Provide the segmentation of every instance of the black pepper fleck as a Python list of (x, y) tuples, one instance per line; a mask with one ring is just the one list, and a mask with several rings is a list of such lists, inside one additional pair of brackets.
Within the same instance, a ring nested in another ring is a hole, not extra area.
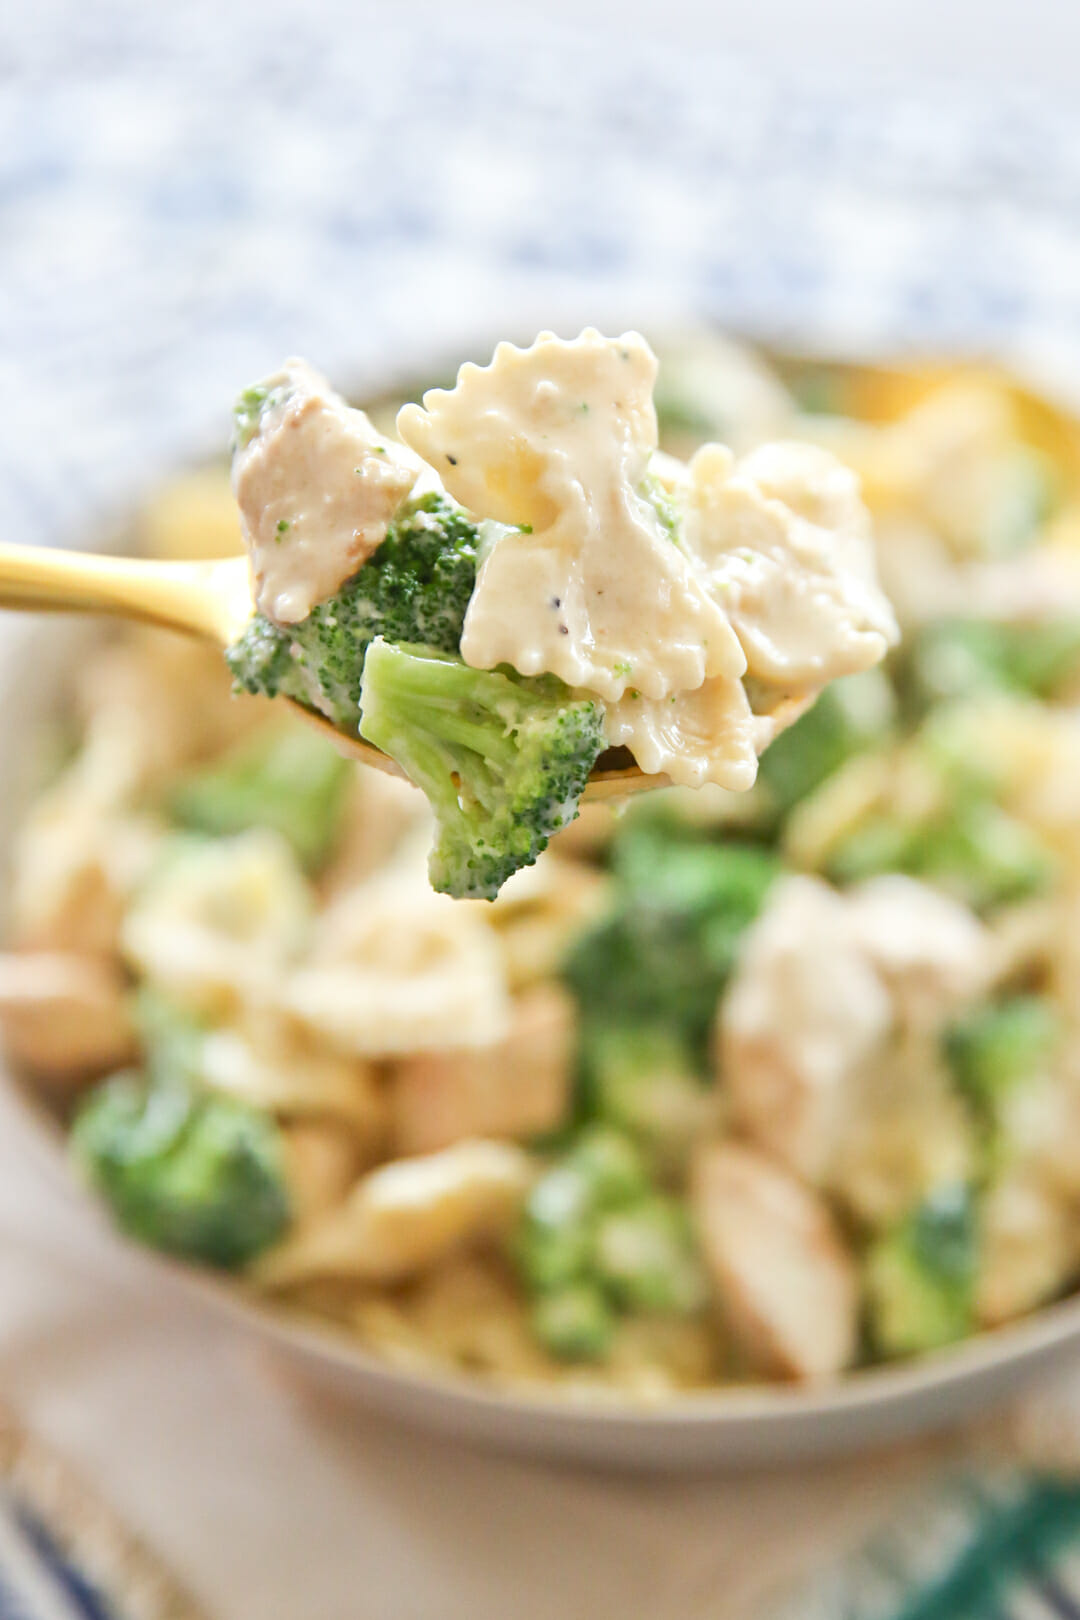
[(447, 453), (446, 458), (450, 465), (455, 466), (458, 464), (458, 458), (451, 454)]
[(564, 624), (560, 624), (558, 628), (560, 634), (565, 635), (569, 635), (568, 627)]
[(555, 609), (561, 608), (561, 598), (555, 595), (551, 600), (551, 606)]

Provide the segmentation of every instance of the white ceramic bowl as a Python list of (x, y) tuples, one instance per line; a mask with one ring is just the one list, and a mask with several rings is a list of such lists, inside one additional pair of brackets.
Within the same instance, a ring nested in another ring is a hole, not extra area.
[[(310, 1323), (246, 1295), (236, 1286), (146, 1252), (147, 1278), (165, 1273), (230, 1315), (240, 1330), (280, 1352), (303, 1376), (409, 1423), (475, 1442), (529, 1455), (646, 1470), (740, 1467), (857, 1450), (948, 1426), (1003, 1399), (1080, 1348), (1080, 1297), (1064, 1300), (1021, 1321), (903, 1365), (860, 1370), (829, 1386), (808, 1389), (772, 1386), (719, 1388), (651, 1406), (613, 1399), (590, 1405), (555, 1394), (499, 1391), (465, 1375), (432, 1376), (393, 1368), (330, 1325)], [(73, 684), (76, 661), (95, 635), (93, 626), (72, 621), (6, 620), (0, 633), (0, 851), (10, 847), (10, 836), (31, 792), (29, 736), (52, 715), (61, 711)], [(43, 1162), (58, 1176), (66, 1176), (62, 1142), (54, 1123), (16, 1086), (44, 1149)]]

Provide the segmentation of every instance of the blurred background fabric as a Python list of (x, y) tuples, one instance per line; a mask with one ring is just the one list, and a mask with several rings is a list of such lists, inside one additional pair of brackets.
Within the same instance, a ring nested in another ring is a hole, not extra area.
[[(725, 7), (709, 21), (680, 0), (661, 22), (643, 6), (492, 7), (374, 6), (341, 0), (141, 6), (126, 0), (8, 2), (0, 44), (0, 353), (6, 534), (67, 536), (179, 453), (221, 445), (235, 388), (294, 349), (354, 383), (503, 331), (595, 319), (655, 326), (695, 312), (760, 336), (834, 348), (1006, 348), (1067, 377), (1080, 357), (1080, 127), (1065, 97), (1038, 86), (898, 76), (844, 51), (851, 17), (776, 18), (768, 55), (722, 53)], [(988, 14), (963, 5), (981, 39)]]
[[(1063, 0), (975, 4), (715, 6), (556, 0), (534, 6), (189, 1), (170, 7), (125, 0), (0, 0), (0, 453), (5, 539), (88, 542), (174, 462), (223, 447), (233, 392), (295, 351), (355, 388), (546, 325), (637, 324), (647, 332), (701, 317), (770, 341), (839, 352), (992, 351), (1080, 399), (1080, 123), (1070, 91), (1080, 24)], [(578, 1476), (461, 1452), (368, 1418), (340, 1413), (283, 1382), (222, 1323), (121, 1248), (43, 1173), (9, 1102), (0, 1100), (0, 1391), (80, 1464), (218, 1614), (237, 1620), (399, 1620), (616, 1614), (627, 1620), (740, 1616), (766, 1588), (851, 1545), (923, 1476), (937, 1449), (740, 1480), (629, 1481)]]

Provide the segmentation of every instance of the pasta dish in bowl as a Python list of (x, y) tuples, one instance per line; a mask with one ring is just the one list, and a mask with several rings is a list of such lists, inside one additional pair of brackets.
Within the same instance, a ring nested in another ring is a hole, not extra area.
[[(617, 674), (616, 725), (678, 784), (616, 809), (591, 803), (491, 899), (449, 899), (427, 881), (433, 813), (409, 783), (351, 766), (280, 707), (230, 692), (220, 653), (153, 632), (128, 631), (79, 657), (74, 735), (60, 736), (12, 844), (9, 945), (0, 962), (0, 1021), (11, 1066), (69, 1136), (71, 1159), (128, 1234), (213, 1272), (246, 1316), (396, 1409), (547, 1449), (653, 1461), (782, 1454), (928, 1422), (1063, 1345), (1080, 1327), (1068, 1295), (1080, 1273), (1080, 1040), (1076, 1025), (1080, 779), (1080, 508), (1073, 423), (1005, 378), (977, 367), (903, 371), (762, 359), (708, 335), (662, 349), (656, 396), (664, 455), (707, 469), (704, 442), (755, 481), (739, 508), (743, 605), (762, 571), (760, 530), (781, 506), (809, 530), (869, 508), (877, 570), (903, 631), (884, 664), (858, 661), (764, 749), (754, 781), (680, 778), (658, 704)], [(240, 530), (224, 470), (179, 478), (142, 515), (137, 544), (158, 557), (236, 551)], [(748, 710), (767, 713), (771, 624), (741, 622)], [(497, 665), (522, 591), (509, 581), (483, 628)], [(450, 409), (413, 415), (414, 437), (446, 435)], [(367, 414), (388, 438), (399, 401), (373, 400)], [(661, 458), (656, 512), (674, 486)]]

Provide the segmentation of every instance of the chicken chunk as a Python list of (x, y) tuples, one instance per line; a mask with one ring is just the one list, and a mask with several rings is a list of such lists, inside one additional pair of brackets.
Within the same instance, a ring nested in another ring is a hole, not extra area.
[(752, 1368), (763, 1375), (809, 1382), (828, 1378), (842, 1371), (855, 1355), (857, 1336), (857, 1285), (855, 1265), (823, 1200), (763, 1156), (747, 1148), (727, 1142), (704, 1147), (695, 1166), (692, 1191), (695, 1225), (728, 1331)]
[(834, 1153), (837, 1134), (854, 1074), (888, 1035), (893, 1015), (889, 994), (853, 935), (846, 899), (815, 878), (790, 876), (774, 886), (765, 909), (747, 935), (732, 983), (722, 1002), (719, 1017), (720, 1070), (736, 1126), (798, 1174), (816, 1181), (823, 1177)]
[(499, 1044), (471, 1051), (442, 1050), (408, 1057), (398, 1065), (391, 1083), (391, 1106), (396, 1152), (407, 1155), (431, 1152), (468, 1137), (525, 1138), (555, 1129), (566, 1117), (572, 1080), (574, 1013), (572, 998), (552, 983), (527, 991), (513, 1006), (509, 1031)]
[(417, 480), (419, 464), (401, 447), (379, 435), (363, 412), (351, 408), (306, 362), (291, 359), (280, 372), (242, 398), (240, 406), (251, 411), (250, 436), (240, 431), (233, 467), (233, 484), (254, 575), (256, 605), (265, 616), (280, 624), (298, 623), (356, 572), (384, 540), (392, 517)]
[(68, 1089), (123, 1065), (135, 1055), (136, 1039), (128, 1008), (127, 990), (121, 973), (106, 959), (73, 954), (24, 952), (0, 955), (0, 1032), (7, 1055), (53, 1087)]
[(505, 1143), (469, 1140), (428, 1156), (389, 1163), (363, 1177), (344, 1204), (322, 1216), (255, 1263), (254, 1280), (270, 1287), (289, 1286), (319, 1276), (337, 1276), (391, 1283), (417, 1275), (455, 1251), (505, 1231), (514, 1220), (531, 1179), (530, 1161), (522, 1149)]

